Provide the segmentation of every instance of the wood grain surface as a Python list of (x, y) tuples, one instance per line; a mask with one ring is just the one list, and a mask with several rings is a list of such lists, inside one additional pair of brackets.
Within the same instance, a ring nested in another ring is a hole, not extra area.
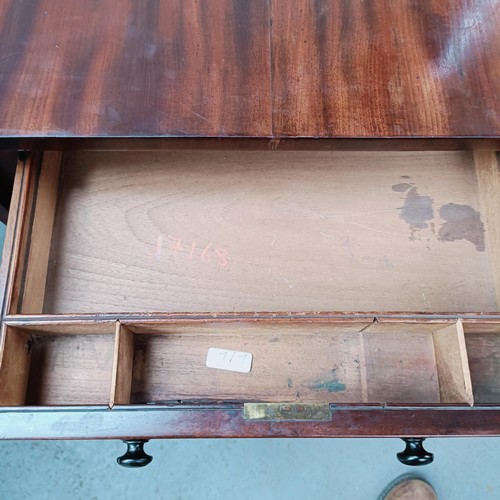
[(89, 2), (74, 0), (0, 0), (0, 136), (7, 136), (220, 136), (233, 135), (268, 136), (271, 130), (270, 93), (269, 10), (268, 1), (226, 0), (140, 0)]
[(341, 0), (327, 2), (272, 0), (273, 28), (272, 69), (274, 133), (278, 136), (358, 136), (362, 137), (395, 136), (492, 136), (500, 134), (500, 2), (496, 0)]
[(13, 138), (130, 137), (331, 137), (500, 137), (500, 0), (329, 0), (324, 2), (276, 0), (154, 0), (86, 2), (75, 0), (0, 0), (0, 147)]
[(472, 155), (465, 152), (414, 153), (270, 152), (82, 152), (66, 158), (53, 236), (44, 313), (125, 312), (346, 311), (494, 312), (498, 310), (489, 249), (485, 242)]

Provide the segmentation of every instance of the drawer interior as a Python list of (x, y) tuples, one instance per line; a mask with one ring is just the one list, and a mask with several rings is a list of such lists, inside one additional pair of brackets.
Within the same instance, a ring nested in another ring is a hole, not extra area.
[[(75, 326), (70, 329), (32, 326), (26, 329), (7, 327), (4, 337), (0, 392), (0, 405), (72, 405), (234, 402), (283, 402), (357, 404), (376, 404), (471, 405), (473, 401), (462, 323), (342, 322), (320, 323), (227, 323), (221, 322), (182, 324), (115, 324), (115, 334), (105, 332), (113, 325), (108, 325), (97, 331), (95, 326)], [(205, 364), (210, 347), (252, 355), (251, 370), (247, 373), (209, 367)]]
[(473, 387), (474, 399), (477, 404), (500, 404), (500, 325), (471, 324), (467, 328), (465, 338), (467, 347), (472, 385)]
[[(500, 172), (493, 152), (279, 152), (227, 151), (95, 152), (45, 153), (39, 169), (26, 182), (25, 204), (14, 240), (0, 348), (0, 406), (31, 405), (107, 405), (236, 402), (325, 402), (350, 405), (445, 405), (500, 404), (500, 330), (498, 319), (500, 288), (500, 232), (498, 228)], [(206, 367), (206, 356), (211, 347), (252, 354), (253, 363), (249, 374)]]
[[(387, 325), (365, 325), (353, 323), (338, 325), (293, 325), (236, 327), (231, 324), (208, 328), (180, 328), (175, 333), (153, 334), (136, 333), (131, 402), (136, 403), (183, 401), (259, 401), (282, 402), (387, 403), (421, 403), (438, 404), (449, 398), (446, 387), (441, 387), (438, 372), (448, 362), (435, 354), (435, 339), (444, 334), (448, 343), (453, 344), (459, 342), (455, 326), (445, 329), (420, 325), (399, 325), (394, 329)], [(207, 368), (205, 362), (208, 350), (212, 347), (253, 354), (251, 373), (236, 373), (231, 371)], [(452, 398), (454, 403), (465, 403), (467, 398), (464, 385)]]
[(91, 334), (77, 335), (51, 335), (35, 336), (32, 341), (31, 348), (31, 359), (30, 372), (27, 386), (26, 405), (77, 405), (108, 404), (111, 385), (113, 362), (114, 338), (113, 334)]
[[(18, 276), (20, 290), (37, 290), (36, 299), (21, 298), (13, 313), (93, 313), (102, 312), (349, 311), (492, 312), (499, 310), (498, 298), (500, 233), (498, 227), (499, 197), (490, 192), (493, 183), (471, 152), (363, 152), (210, 151), (98, 152), (67, 153), (63, 161), (57, 193), (39, 188), (30, 242), (35, 249)], [(39, 249), (45, 245), (45, 264)]]
[(42, 331), (29, 331), (16, 328), (6, 328), (4, 332), (2, 363), (0, 369), (0, 405), (32, 405), (41, 406), (68, 405), (108, 405), (113, 370), (114, 338), (113, 330), (108, 328), (109, 333), (97, 332), (84, 328), (81, 334), (70, 331), (59, 331), (55, 328)]

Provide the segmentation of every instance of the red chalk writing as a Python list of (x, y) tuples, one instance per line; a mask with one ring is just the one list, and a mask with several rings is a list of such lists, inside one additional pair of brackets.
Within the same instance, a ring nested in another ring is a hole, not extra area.
[(200, 258), (201, 256), (201, 260), (206, 263), (209, 264), (211, 260), (211, 255), (209, 252), (210, 248), (212, 247), (212, 243), (209, 243), (202, 252)]
[(178, 238), (173, 236), (169, 234), (167, 237), (172, 243), (170, 247), (170, 249), (175, 258), (175, 255), (176, 257), (178, 253), (182, 251), (182, 247), (181, 242), (182, 242), (181, 238)]
[[(193, 262), (200, 262), (209, 265), (216, 265), (219, 269), (227, 267), (229, 263), (229, 255), (228, 250), (222, 247), (218, 247), (212, 242), (200, 245), (197, 241), (186, 241), (175, 235), (167, 234), (168, 244), (168, 250), (175, 259), (184, 259)], [(160, 235), (158, 239), (155, 255), (157, 258), (162, 254), (160, 249), (163, 239)]]
[(228, 252), (226, 249), (222, 248), (216, 248), (215, 251), (218, 257), (218, 263), (219, 267), (226, 267), (228, 263)]

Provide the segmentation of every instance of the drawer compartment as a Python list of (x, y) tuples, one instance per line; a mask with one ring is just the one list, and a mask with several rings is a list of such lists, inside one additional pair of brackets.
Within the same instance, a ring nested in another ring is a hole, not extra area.
[[(342, 405), (450, 406), (500, 403), (498, 377), (500, 351), (498, 319), (500, 236), (496, 214), (500, 213), (498, 162), (493, 152), (422, 152), (416, 153), (197, 151), (140, 152), (96, 152), (45, 153), (42, 161), (28, 165), (17, 208), (5, 290), (0, 372), (0, 406), (195, 404), (258, 402), (332, 403)], [(248, 374), (206, 367), (209, 348), (250, 353), (254, 362)]]
[(29, 332), (14, 328), (7, 328), (4, 335), (5, 342), (0, 373), (0, 405), (34, 405), (38, 406), (75, 405), (108, 405), (111, 385), (113, 367), (114, 333), (69, 333)]
[[(440, 323), (366, 322), (337, 320), (314, 324), (303, 322), (281, 322), (277, 324), (261, 321), (254, 323), (237, 322), (116, 324), (115, 335), (106, 332), (113, 326), (75, 325), (70, 329), (33, 325), (28, 329), (7, 327), (2, 354), (0, 405), (75, 405), (171, 403), (256, 402), (286, 402), (356, 404), (415, 404), (429, 405), (472, 404), (472, 393), (461, 323)], [(212, 348), (249, 353), (253, 358), (250, 373), (245, 373), (206, 367), (207, 350)]]
[[(269, 326), (225, 324), (201, 327), (179, 327), (162, 334), (144, 333), (140, 326), (136, 326), (131, 403), (163, 402), (238, 401), (360, 403), (443, 404), (447, 403), (472, 404), (461, 326), (392, 324), (375, 323), (370, 325), (349, 323), (337, 325), (291, 325)], [(210, 347), (249, 353), (254, 357), (250, 373), (240, 373), (206, 367), (205, 362)], [(450, 360), (444, 354), (454, 352), (457, 356)]]
[(491, 404), (500, 405), (500, 323), (486, 325), (474, 323), (466, 326), (466, 332), (465, 339), (469, 358), (471, 378), (475, 402), (478, 404)]
[[(349, 311), (498, 312), (500, 233), (496, 216), (500, 208), (495, 186), (499, 183), (494, 153), (446, 152), (307, 152), (169, 151), (165, 152), (76, 152), (65, 156), (60, 173), (46, 158), (38, 182), (27, 246), (32, 245), (28, 260), (19, 264), (16, 283), (22, 294), (10, 313), (184, 312), (267, 311)], [(54, 179), (60, 178), (59, 190), (54, 189)]]

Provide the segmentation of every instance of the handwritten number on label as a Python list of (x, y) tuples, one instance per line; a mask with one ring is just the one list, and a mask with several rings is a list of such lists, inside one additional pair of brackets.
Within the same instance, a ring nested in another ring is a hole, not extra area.
[(218, 369), (244, 373), (249, 373), (251, 369), (253, 357), (251, 353), (217, 348), (209, 348), (207, 355), (206, 364), (207, 368), (214, 368)]

